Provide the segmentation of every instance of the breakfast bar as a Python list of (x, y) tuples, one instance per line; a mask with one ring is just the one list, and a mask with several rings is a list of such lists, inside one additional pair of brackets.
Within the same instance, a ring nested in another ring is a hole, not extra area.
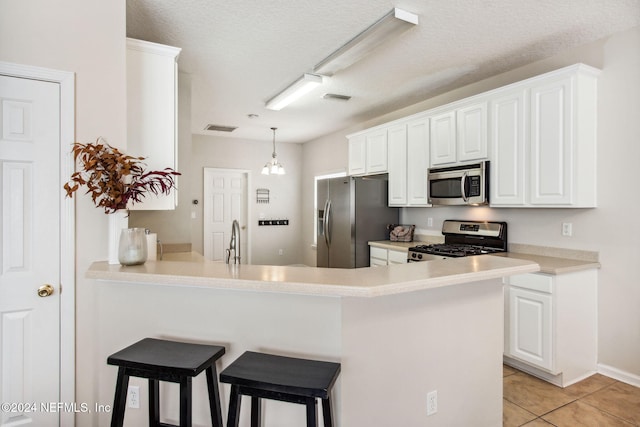
[[(404, 426), (498, 425), (502, 424), (503, 277), (538, 271), (540, 266), (534, 261), (487, 255), (473, 257), (355, 269), (336, 269), (284, 266), (230, 265), (199, 260), (179, 261), (148, 261), (143, 265), (126, 267), (100, 262), (91, 265), (86, 277), (95, 280), (101, 304), (99, 314), (100, 356), (105, 358), (116, 350), (145, 337), (165, 338), (226, 346), (226, 353), (218, 362), (222, 370), (246, 350), (339, 362), (343, 367), (334, 389), (335, 422), (337, 426)], [(304, 407), (268, 401), (263, 409), (266, 426), (300, 426), (304, 419)], [(193, 425), (206, 425), (208, 414), (206, 384), (194, 381)], [(96, 374), (100, 380), (100, 401), (109, 402), (112, 398), (116, 377), (115, 369), (104, 364)], [(159, 403), (167, 422), (176, 421), (178, 410), (172, 399)], [(126, 422), (136, 425), (146, 422), (146, 411), (128, 410)], [(228, 405), (229, 388), (222, 384), (221, 397), (224, 416)], [(436, 392), (436, 411), (427, 407), (427, 396)], [(145, 383), (140, 382), (140, 396), (146, 396)], [(108, 414), (104, 414), (100, 424), (108, 424)]]

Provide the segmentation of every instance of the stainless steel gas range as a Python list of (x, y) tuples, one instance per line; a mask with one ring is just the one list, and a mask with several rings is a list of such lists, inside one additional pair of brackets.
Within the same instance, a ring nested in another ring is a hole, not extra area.
[(507, 222), (474, 221), (444, 220), (442, 231), (445, 240), (443, 244), (418, 245), (408, 249), (408, 262), (416, 262), (456, 257), (460, 257), (505, 252), (507, 248)]

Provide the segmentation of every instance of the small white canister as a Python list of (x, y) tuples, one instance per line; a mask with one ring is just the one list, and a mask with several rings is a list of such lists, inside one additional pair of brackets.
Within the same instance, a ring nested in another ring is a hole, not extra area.
[(157, 260), (157, 233), (151, 233), (149, 229), (145, 229), (145, 235), (147, 242), (147, 261), (153, 261)]

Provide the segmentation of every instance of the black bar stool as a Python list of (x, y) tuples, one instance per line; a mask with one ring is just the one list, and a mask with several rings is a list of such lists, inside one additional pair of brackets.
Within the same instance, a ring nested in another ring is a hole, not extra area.
[(238, 427), (241, 398), (243, 394), (251, 397), (251, 427), (259, 427), (261, 422), (261, 399), (270, 399), (306, 405), (307, 427), (317, 427), (317, 417), (316, 398), (322, 399), (324, 427), (332, 427), (333, 423), (330, 398), (331, 390), (339, 374), (341, 365), (337, 363), (286, 357), (247, 351), (220, 373), (220, 382), (231, 384), (231, 391), (227, 427)]
[(209, 403), (213, 427), (223, 427), (215, 363), (225, 352), (225, 348), (221, 346), (186, 343), (150, 338), (146, 338), (109, 356), (107, 360), (107, 364), (119, 366), (111, 424), (112, 427), (123, 427), (129, 378), (131, 376), (149, 379), (149, 426), (169, 426), (160, 422), (159, 397), (159, 381), (166, 381), (180, 384), (180, 427), (192, 427), (192, 379), (206, 369)]

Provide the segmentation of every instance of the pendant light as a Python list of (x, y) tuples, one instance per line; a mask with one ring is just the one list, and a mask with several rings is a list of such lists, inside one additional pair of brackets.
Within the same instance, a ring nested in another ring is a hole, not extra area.
[(278, 162), (276, 153), (275, 138), (276, 127), (272, 127), (271, 129), (273, 132), (273, 148), (272, 159), (268, 162), (264, 166), (261, 173), (264, 175), (271, 175), (269, 174), (278, 175), (284, 175), (285, 171), (284, 167)]

